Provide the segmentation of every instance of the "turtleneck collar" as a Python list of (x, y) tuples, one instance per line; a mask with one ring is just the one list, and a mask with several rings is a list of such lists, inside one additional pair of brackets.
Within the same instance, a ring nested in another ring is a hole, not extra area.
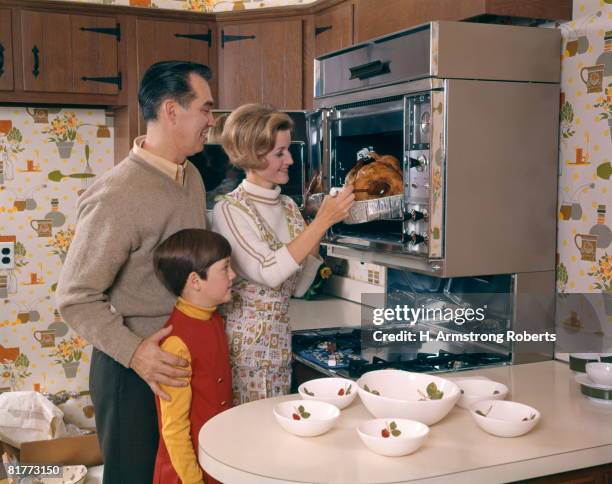
[(245, 191), (250, 198), (257, 202), (273, 205), (278, 204), (281, 191), (281, 187), (277, 185), (273, 188), (267, 188), (263, 187), (244, 179), (242, 185)]
[(199, 306), (189, 302), (181, 297), (179, 297), (175, 306), (179, 311), (192, 318), (207, 321), (205, 320), (210, 320), (212, 316), (216, 309), (216, 307), (205, 307)]

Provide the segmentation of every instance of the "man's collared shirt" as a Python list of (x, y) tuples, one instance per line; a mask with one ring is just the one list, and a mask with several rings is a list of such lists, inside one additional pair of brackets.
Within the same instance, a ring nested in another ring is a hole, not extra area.
[(179, 164), (170, 161), (164, 158), (154, 154), (142, 147), (145, 140), (145, 135), (142, 135), (134, 139), (133, 151), (136, 155), (144, 160), (148, 163), (180, 184), (184, 186), (185, 170), (186, 160)]

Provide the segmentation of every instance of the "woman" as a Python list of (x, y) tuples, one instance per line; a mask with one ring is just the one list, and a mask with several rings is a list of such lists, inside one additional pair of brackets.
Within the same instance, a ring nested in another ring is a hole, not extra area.
[(321, 262), (318, 253), (320, 241), (328, 228), (346, 217), (354, 199), (351, 187), (347, 187), (335, 197), (326, 197), (312, 223), (307, 227), (294, 201), (288, 197), (280, 194), (280, 186), (289, 182), (288, 170), (293, 161), (289, 152), (292, 122), (287, 115), (262, 105), (248, 104), (237, 109), (228, 117), (223, 131), (222, 144), (232, 163), (246, 172), (246, 179), (233, 191), (220, 199), (213, 211), (213, 227), (230, 241), (232, 248), (232, 264), (239, 277), (233, 288), (233, 299), (223, 311), (226, 320), (233, 374), (233, 397), (235, 405), (263, 398), (287, 394), (290, 388), (291, 368), (290, 330), (288, 316), (289, 299), (293, 295), (300, 296), (306, 291), (314, 278)]

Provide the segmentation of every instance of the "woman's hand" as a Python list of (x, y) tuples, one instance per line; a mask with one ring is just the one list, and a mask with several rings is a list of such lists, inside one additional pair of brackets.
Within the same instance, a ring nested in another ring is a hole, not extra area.
[(355, 198), (352, 185), (347, 185), (334, 196), (330, 195), (325, 196), (323, 201), (316, 215), (315, 220), (319, 221), (324, 224), (326, 228), (328, 228), (346, 218), (353, 203)]

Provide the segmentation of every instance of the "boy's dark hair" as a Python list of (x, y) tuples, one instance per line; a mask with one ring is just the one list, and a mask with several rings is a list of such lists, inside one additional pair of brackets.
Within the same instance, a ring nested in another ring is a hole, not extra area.
[(202, 278), (206, 280), (208, 268), (216, 262), (231, 255), (231, 247), (228, 241), (220, 234), (205, 229), (184, 229), (170, 236), (154, 250), (153, 261), (156, 274), (165, 287), (177, 297), (181, 295), (190, 273), (195, 272)]
[(147, 69), (142, 78), (139, 86), (138, 99), (145, 123), (156, 120), (161, 102), (168, 98), (176, 100), (182, 107), (186, 108), (195, 96), (189, 80), (190, 74), (196, 74), (208, 81), (212, 78), (212, 71), (207, 65), (185, 61), (162, 61), (152, 65)]

